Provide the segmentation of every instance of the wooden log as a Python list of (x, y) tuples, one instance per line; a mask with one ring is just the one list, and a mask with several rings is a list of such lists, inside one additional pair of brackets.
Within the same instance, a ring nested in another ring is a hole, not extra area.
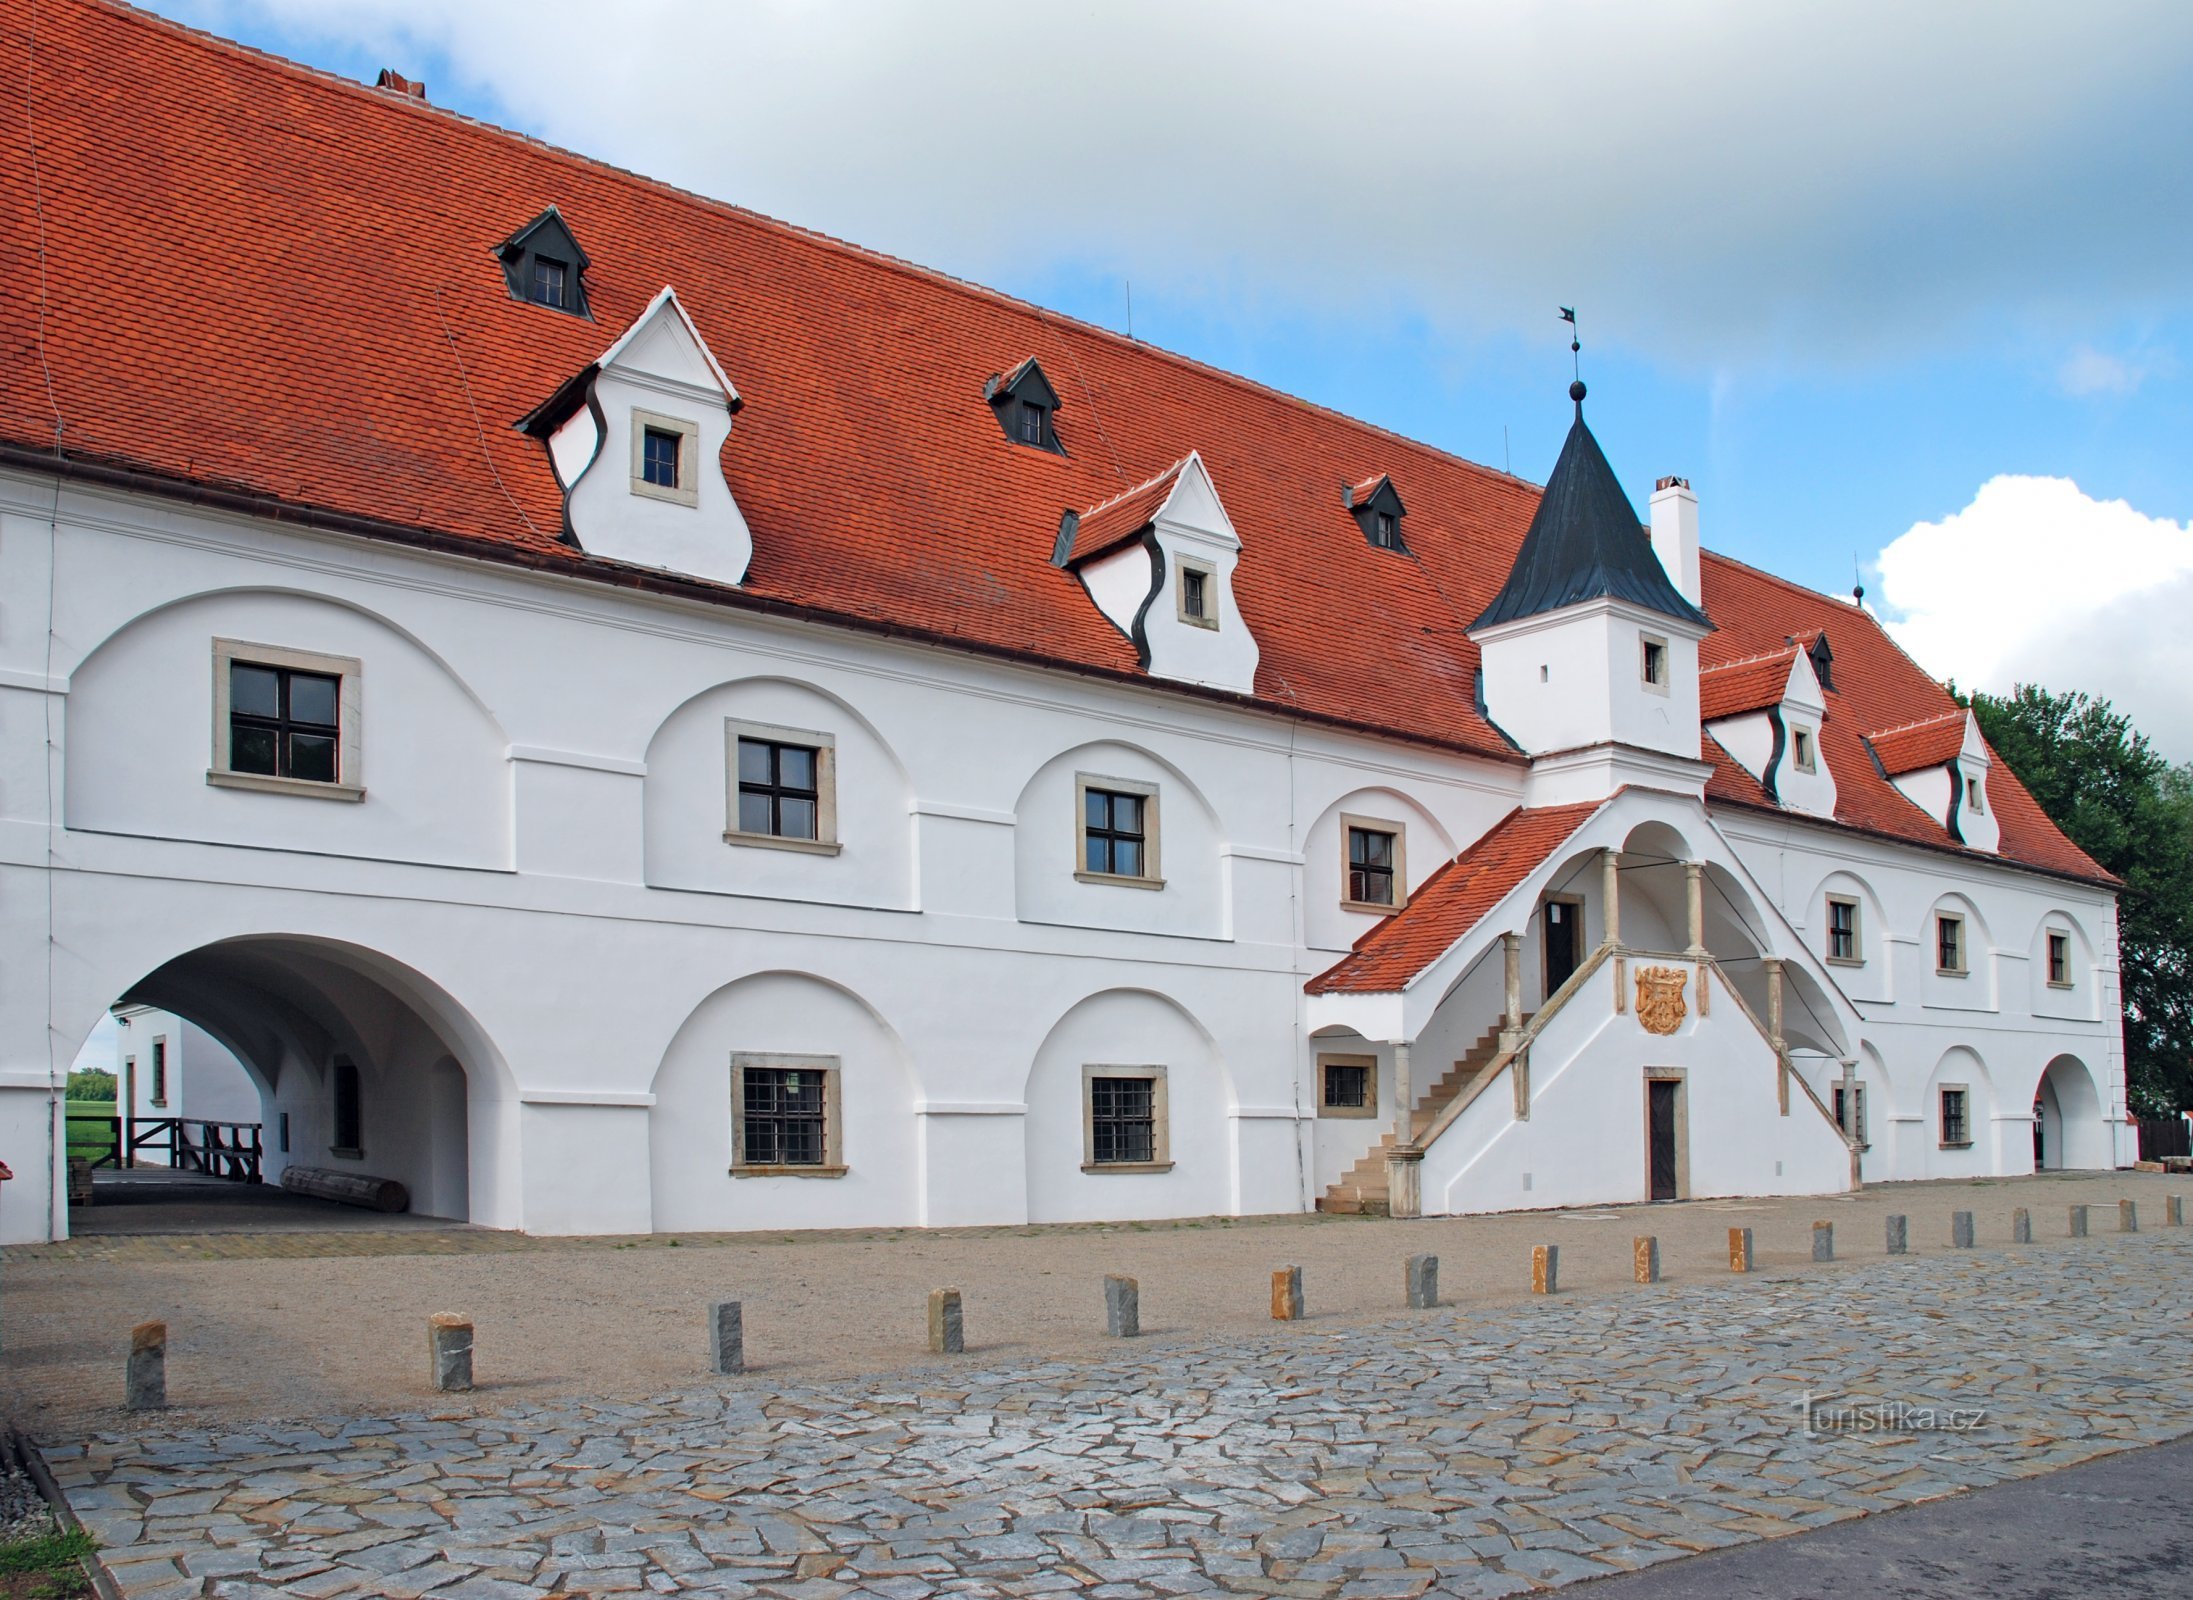
[(388, 1213), (408, 1211), (409, 1197), (406, 1187), (400, 1181), (371, 1175), (292, 1165), (285, 1169), (281, 1181), (282, 1187), (293, 1192)]

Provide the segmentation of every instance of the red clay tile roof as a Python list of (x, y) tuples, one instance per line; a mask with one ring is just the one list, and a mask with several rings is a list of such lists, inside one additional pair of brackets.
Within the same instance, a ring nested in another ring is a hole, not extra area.
[(1377, 473), (1354, 484), (1350, 488), (1348, 500), (1350, 507), (1358, 507), (1363, 505), (1389, 480), (1390, 474), (1382, 472)]
[(1094, 557), (1141, 534), (1171, 495), (1189, 461), (1185, 456), (1146, 482), (1117, 495), (1081, 513), (1068, 557), (1068, 565)]
[[(1965, 851), (1940, 823), (1897, 790), (1876, 767), (1859, 731), (1962, 716), (1953, 698), (1895, 643), (1872, 615), (1848, 602), (1817, 593), (1724, 557), (1707, 556), (1702, 568), (1703, 603), (1719, 629), (1701, 644), (1702, 667), (1730, 663), (1781, 649), (1790, 637), (1826, 632), (1833, 652), (1835, 688), (1824, 693), (1828, 711), (1820, 732), (1820, 749), (1837, 786), (1836, 822), (1873, 835), (1931, 848)], [(1997, 760), (1989, 780), (2003, 858), (2047, 871), (2107, 883), (2116, 881), (2060, 832), (2004, 764)], [(1709, 802), (1771, 809), (1762, 792), (1756, 802), (1742, 792), (1759, 786), (1722, 754), (1708, 788)]]
[(1701, 670), (1700, 683), (1701, 720), (1707, 722), (1765, 709), (1781, 703), (1797, 651), (1794, 646), (1766, 655)]
[[(1102, 507), (1198, 447), (1245, 547), (1232, 593), (1261, 650), (1254, 698), (1268, 708), (1515, 762), (1519, 757), (1475, 707), (1476, 650), (1461, 630), (1501, 590), (1540, 495), (1530, 484), (1188, 360), (976, 287), (557, 150), (423, 103), (277, 60), (103, 0), (40, 0), (34, 59), (23, 0), (0, 0), (0, 47), (35, 70), (0, 75), (8, 294), (0, 297), (0, 462), (50, 466), (59, 436), (68, 470), (627, 586), (647, 586), (1144, 682), (1132, 646), (1050, 558), (1065, 510)], [(733, 591), (589, 557), (561, 540), (562, 498), (542, 445), (513, 427), (585, 367), (669, 284), (746, 402), (721, 458), (756, 544), (746, 583)], [(1708, 665), (1771, 652), (1808, 627), (1832, 632), (1840, 697), (1824, 740), (1852, 825), (1934, 845), (1948, 837), (1874, 772), (1855, 734), (1948, 711), (1949, 697), (1852, 607), (1708, 555), (1704, 564)], [(512, 299), (493, 247), (553, 203), (588, 254), (589, 320)], [(1061, 455), (1013, 444), (980, 398), (985, 377), (1031, 357), (1062, 387)], [(1373, 459), (1410, 486), (1409, 557), (1371, 548), (1331, 502)], [(1997, 800), (2006, 856), (2056, 871), (2097, 873), (2020, 792)]]
[(1882, 769), (1892, 778), (1925, 768), (1943, 766), (1957, 759), (1963, 749), (1968, 714), (1961, 708), (1930, 718), (1870, 734), (1869, 741)]
[(1342, 961), (1306, 984), (1306, 992), (1398, 992), (1461, 938), (1606, 804), (1592, 803), (1512, 811), (1455, 860), (1442, 865), (1412, 894), (1406, 907), (1365, 934)]

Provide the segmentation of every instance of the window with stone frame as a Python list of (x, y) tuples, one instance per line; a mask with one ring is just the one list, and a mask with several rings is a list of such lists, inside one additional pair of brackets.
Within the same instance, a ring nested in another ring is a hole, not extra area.
[(1829, 962), (1859, 964), (1862, 960), (1858, 901), (1831, 895), (1827, 900), (1827, 948), (1825, 954)]
[(1861, 1148), (1869, 1147), (1866, 1123), (1865, 1088), (1861, 1082), (1837, 1082), (1832, 1084), (1832, 1111), (1838, 1125), (1850, 1133)]
[(1167, 1071), (1163, 1066), (1085, 1066), (1083, 1073), (1084, 1170), (1089, 1172), (1156, 1171), (1170, 1168)]
[(1332, 1054), (1318, 1056), (1319, 1088), (1318, 1109), (1320, 1117), (1369, 1118), (1378, 1114), (1377, 1057), (1369, 1055)]
[(725, 842), (824, 855), (837, 855), (836, 742), (834, 734), (727, 718), (728, 814)]
[(1961, 915), (1943, 913), (1936, 916), (1937, 956), (1937, 969), (1940, 974), (1961, 976), (1967, 973), (1967, 959), (1965, 921)]
[(1942, 1148), (1968, 1148), (1972, 1142), (1969, 1115), (1969, 1089), (1965, 1086), (1943, 1086), (1939, 1092), (1939, 1142)]
[(2047, 982), (2052, 988), (2071, 988), (2074, 983), (2071, 958), (2071, 940), (2068, 933), (2051, 930), (2047, 935)]
[(1081, 881), (1149, 889), (1163, 888), (1159, 863), (1159, 822), (1158, 787), (1151, 783), (1082, 774), (1076, 778), (1076, 877)]
[(731, 1056), (732, 1172), (734, 1176), (838, 1177), (844, 1174), (840, 1061), (835, 1057), (739, 1052)]
[(362, 669), (358, 659), (226, 639), (213, 640), (215, 738), (207, 782), (212, 786), (350, 801), (362, 800)]

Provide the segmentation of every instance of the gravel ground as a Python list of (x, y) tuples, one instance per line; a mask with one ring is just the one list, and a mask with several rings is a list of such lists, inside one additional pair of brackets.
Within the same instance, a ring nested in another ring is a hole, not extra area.
[[(159, 1426), (383, 1412), (424, 1405), (463, 1412), (572, 1395), (640, 1397), (705, 1376), (707, 1303), (743, 1300), (753, 1385), (802, 1384), (925, 1366), (925, 1294), (940, 1285), (964, 1291), (969, 1355), (991, 1363), (1104, 1353), (1101, 1277), (1117, 1271), (1140, 1279), (1145, 1338), (1268, 1331), (1268, 1274), (1285, 1263), (1304, 1267), (1310, 1334), (1392, 1315), (1401, 1302), (1403, 1259), (1423, 1250), (1440, 1256), (1443, 1298), (1462, 1307), (1507, 1305), (1528, 1297), (1530, 1246), (1559, 1244), (1563, 1293), (1581, 1298), (1629, 1291), (1634, 1235), (1657, 1234), (1667, 1280), (1727, 1282), (1727, 1229), (1752, 1227), (1761, 1276), (1840, 1271), (1882, 1258), (1885, 1215), (1907, 1213), (1914, 1253), (1948, 1253), (1953, 1210), (1973, 1210), (1982, 1247), (2009, 1242), (2013, 1206), (2032, 1210), (2037, 1248), (2069, 1248), (2065, 1206), (2091, 1204), (2096, 1234), (2114, 1232), (2118, 1199), (2136, 1198), (2144, 1228), (2163, 1227), (2164, 1197), (2193, 1187), (2185, 1178), (2130, 1172), (1880, 1186), (1849, 1197), (1692, 1203), (1416, 1221), (1318, 1217), (1083, 1227), (518, 1241), (498, 1253), (434, 1254), (434, 1230), (349, 1236), (341, 1254), (296, 1256), (301, 1236), (266, 1234), (269, 1259), (207, 1258), (215, 1242), (165, 1235), (153, 1259), (36, 1259), (37, 1251), (9, 1252), (5, 1273), (0, 1409), (41, 1440), (134, 1425), (119, 1407), (130, 1327), (149, 1318), (169, 1323), (169, 1411)], [(475, 1394), (436, 1398), (428, 1389), (424, 1319), (444, 1310), (469, 1316), (478, 1327)], [(1838, 1264), (1812, 1265), (1811, 1223), (1835, 1222)]]

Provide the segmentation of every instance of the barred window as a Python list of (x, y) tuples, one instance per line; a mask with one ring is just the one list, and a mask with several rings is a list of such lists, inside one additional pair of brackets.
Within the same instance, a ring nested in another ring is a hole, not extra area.
[(824, 1072), (814, 1069), (748, 1067), (743, 1074), (743, 1163), (756, 1166), (824, 1165), (827, 1151)]
[(1095, 1164), (1150, 1163), (1157, 1160), (1156, 1082), (1153, 1077), (1099, 1076), (1089, 1080), (1092, 1159)]
[(1365, 1107), (1369, 1102), (1371, 1069), (1364, 1064), (1334, 1062), (1325, 1066), (1323, 1103), (1328, 1109), (1355, 1109)]
[(1962, 1146), (1971, 1144), (1968, 1111), (1968, 1091), (1962, 1087), (1945, 1087), (1940, 1092), (1940, 1142), (1943, 1147)]

